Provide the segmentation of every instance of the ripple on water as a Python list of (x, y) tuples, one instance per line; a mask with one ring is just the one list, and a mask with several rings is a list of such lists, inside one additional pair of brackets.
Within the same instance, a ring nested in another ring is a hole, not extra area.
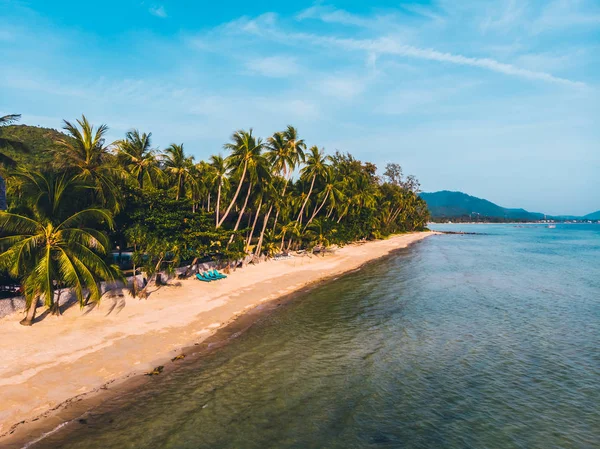
[(230, 345), (195, 363), (156, 379), (154, 386), (103, 406), (87, 419), (87, 424), (63, 429), (47, 438), (37, 447), (87, 448), (383, 448), (598, 448), (600, 439), (600, 293), (600, 227), (558, 227), (552, 235), (542, 228), (476, 227), (487, 236), (441, 236), (425, 240), (406, 251), (311, 291), (307, 296), (265, 318)]

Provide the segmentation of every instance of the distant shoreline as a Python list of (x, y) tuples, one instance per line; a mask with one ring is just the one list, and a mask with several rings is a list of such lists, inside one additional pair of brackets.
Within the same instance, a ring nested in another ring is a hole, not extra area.
[[(223, 345), (248, 328), (261, 316), (274, 310), (286, 301), (318, 284), (354, 270), (436, 233), (422, 232), (394, 236), (388, 239), (346, 246), (327, 256), (302, 257), (248, 266), (231, 274), (228, 279), (208, 284), (192, 279), (174, 282), (179, 285), (160, 288), (145, 301), (125, 296), (119, 299), (123, 304), (102, 304), (98, 309), (81, 311), (76, 307), (69, 308), (61, 318), (49, 317), (30, 328), (19, 326), (15, 314), (0, 319), (0, 350), (5, 354), (6, 366), (0, 369), (0, 395), (3, 399), (0, 409), (0, 443), (4, 448), (21, 447), (112, 397), (130, 391), (155, 378), (142, 375), (158, 365), (164, 365), (165, 372)], [(178, 354), (189, 355), (189, 359), (170, 362)], [(19, 339), (20, 345), (9, 344)], [(54, 325), (60, 319), (61, 326)]]

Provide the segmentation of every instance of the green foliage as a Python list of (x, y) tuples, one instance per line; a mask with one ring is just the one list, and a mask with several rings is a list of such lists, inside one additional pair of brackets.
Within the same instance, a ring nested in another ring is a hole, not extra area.
[[(152, 146), (151, 134), (132, 130), (115, 143), (106, 142), (106, 125), (94, 126), (83, 116), (74, 123), (65, 121), (65, 134), (54, 130), (14, 125), (0, 127), (0, 144), (5, 143), (7, 156), (14, 157), (16, 168), (8, 172), (8, 193), (10, 213), (0, 214), (1, 265), (21, 280), (30, 300), (40, 295), (51, 298), (51, 290), (58, 287), (75, 289), (81, 297), (84, 289), (91, 291), (93, 300), (98, 298), (97, 281), (117, 277), (104, 259), (112, 245), (121, 251), (133, 250), (132, 263), (152, 277), (159, 271), (169, 271), (197, 260), (236, 261), (248, 255), (273, 255), (283, 250), (345, 244), (360, 239), (382, 238), (394, 233), (425, 229), (429, 214), (425, 201), (418, 196), (419, 184), (413, 176), (404, 177), (399, 164), (389, 164), (381, 180), (374, 164), (358, 160), (348, 153), (337, 152), (329, 156), (315, 145), (309, 149), (296, 128), (289, 126), (263, 141), (248, 130), (237, 130), (225, 146), (226, 156), (217, 155), (196, 163), (181, 145), (172, 144), (162, 152)], [(19, 117), (7, 116), (1, 124), (5, 125)], [(68, 271), (68, 258), (74, 268)]]
[(53, 157), (52, 150), (57, 147), (57, 141), (66, 137), (64, 134), (53, 129), (23, 125), (11, 125), (9, 126), (0, 127), (0, 151), (15, 161), (15, 164), (24, 167), (35, 169), (47, 168), (53, 161)]

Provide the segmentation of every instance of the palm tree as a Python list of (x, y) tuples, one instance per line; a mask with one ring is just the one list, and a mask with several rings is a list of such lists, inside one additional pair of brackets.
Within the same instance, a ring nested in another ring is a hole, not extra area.
[[(305, 157), (304, 151), (306, 147), (304, 140), (298, 138), (298, 133), (296, 129), (289, 124), (285, 131), (276, 133), (268, 139), (267, 146), (267, 157), (271, 163), (273, 168), (273, 172), (278, 174), (284, 177), (284, 183), (281, 195), (285, 196), (287, 185), (294, 170), (300, 162), (304, 161)], [(274, 231), (276, 227), (281, 209), (277, 209), (273, 227)]]
[(176, 198), (177, 201), (185, 195), (186, 184), (194, 182), (194, 177), (192, 176), (193, 160), (193, 156), (187, 157), (184, 151), (183, 144), (171, 144), (165, 151), (163, 158), (163, 162), (165, 167), (166, 172), (172, 176), (175, 182)]
[(306, 164), (301, 171), (301, 178), (308, 179), (312, 179), (308, 193), (305, 198), (297, 218), (298, 223), (301, 225), (304, 210), (311, 196), (317, 177), (322, 177), (326, 173), (327, 167), (326, 158), (316, 145), (310, 148), (310, 154), (306, 160)]
[(225, 144), (224, 148), (230, 150), (231, 154), (227, 159), (227, 165), (230, 171), (236, 171), (240, 173), (240, 179), (235, 193), (227, 209), (221, 218), (217, 223), (217, 229), (223, 224), (236, 201), (245, 179), (249, 164), (260, 155), (264, 145), (261, 138), (252, 137), (252, 128), (248, 131), (240, 130), (234, 133), (231, 138), (233, 142)]
[(308, 226), (319, 213), (329, 199), (330, 208), (333, 208), (340, 201), (344, 200), (344, 195), (343, 190), (345, 186), (345, 181), (337, 178), (331, 166), (328, 166), (325, 172), (326, 174), (325, 178), (326, 182), (324, 187), (320, 194), (322, 200), (318, 207), (316, 204), (313, 213), (305, 226), (305, 231)]
[(33, 325), (38, 299), (43, 296), (46, 307), (52, 307), (55, 313), (59, 313), (58, 302), (54, 302), (54, 292), (56, 287), (73, 289), (82, 308), (85, 304), (84, 290), (89, 290), (90, 300), (99, 300), (102, 294), (97, 283), (101, 280), (115, 280), (115, 268), (107, 265), (104, 260), (109, 244), (107, 237), (99, 231), (84, 226), (91, 222), (103, 222), (112, 227), (112, 218), (108, 210), (89, 208), (74, 214), (56, 226), (51, 221), (32, 218), (0, 211), (0, 231), (3, 236), (0, 240), (0, 246), (5, 249), (0, 255), (0, 267), (7, 269), (12, 276), (20, 278), (25, 292), (27, 314), (21, 325)]
[[(258, 202), (252, 226), (246, 242), (245, 250), (248, 251), (254, 232), (265, 196), (268, 197), (269, 193), (272, 188), (272, 183), (271, 172), (269, 164), (266, 158), (261, 156), (256, 159), (256, 164), (252, 171), (252, 176), (254, 179), (255, 184), (257, 188), (257, 198)], [(266, 218), (267, 222), (268, 218)]]
[[(0, 174), (0, 210), (7, 210), (6, 184), (4, 178)], [(0, 117), (0, 127), (11, 125), (19, 120), (21, 116), (20, 114), (12, 114)], [(11, 146), (12, 147), (17, 146), (22, 150), (22, 146), (19, 142), (15, 142), (9, 139), (0, 137), (0, 148)], [(12, 158), (0, 151), (0, 164), (8, 166), (14, 166), (15, 162)]]
[(217, 200), (215, 212), (216, 212), (216, 216), (215, 223), (216, 227), (219, 227), (220, 206), (222, 190), (223, 188), (228, 189), (229, 187), (229, 180), (226, 175), (227, 175), (228, 169), (225, 159), (220, 155), (213, 155), (210, 159), (210, 164), (214, 170), (211, 173), (211, 182), (217, 186)]
[(78, 175), (83, 181), (88, 182), (94, 187), (95, 195), (105, 206), (116, 212), (120, 210), (121, 196), (120, 191), (114, 181), (121, 174), (117, 168), (112, 165), (112, 155), (109, 148), (105, 143), (105, 135), (108, 130), (107, 125), (101, 125), (94, 132), (94, 126), (90, 124), (86, 117), (82, 114), (82, 119), (76, 121), (80, 128), (65, 120), (65, 129), (70, 138), (57, 141), (60, 154), (58, 158), (59, 164), (64, 168), (72, 167), (78, 171)]
[(151, 139), (152, 133), (141, 133), (136, 129), (127, 132), (124, 140), (117, 142), (118, 154), (118, 159), (124, 166), (128, 174), (135, 178), (141, 191), (144, 187), (145, 181), (152, 186), (162, 173), (158, 166), (158, 162), (156, 156), (156, 152), (151, 146)]
[(245, 199), (237, 220), (231, 237), (229, 243), (233, 241), (234, 236), (239, 227), (242, 218), (247, 206), (249, 199), (254, 187), (258, 184), (262, 184), (266, 181), (270, 181), (270, 171), (268, 162), (262, 155), (257, 153), (255, 156), (248, 161), (247, 173), (247, 177), (249, 180), (248, 188)]

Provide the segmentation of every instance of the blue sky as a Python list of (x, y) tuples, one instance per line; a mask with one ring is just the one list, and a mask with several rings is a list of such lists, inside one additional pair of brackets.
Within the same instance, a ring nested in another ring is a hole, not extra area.
[(325, 147), (327, 151), (343, 150), (383, 167), (386, 162), (397, 162), (420, 179), (424, 190), (459, 190), (494, 201), (505, 207), (522, 207), (551, 214), (585, 214), (600, 208), (600, 4), (597, 0), (483, 0), (282, 2), (222, 0), (218, 2), (192, 1), (28, 1), (0, 0), (0, 113), (22, 113), (24, 123), (60, 128), (62, 119), (74, 119), (84, 113), (96, 124), (107, 123), (114, 140), (133, 127), (152, 132), (157, 147), (180, 142), (199, 160), (219, 151), (234, 129), (253, 127), (257, 134), (265, 137), (288, 124), (294, 124), (308, 143)]

